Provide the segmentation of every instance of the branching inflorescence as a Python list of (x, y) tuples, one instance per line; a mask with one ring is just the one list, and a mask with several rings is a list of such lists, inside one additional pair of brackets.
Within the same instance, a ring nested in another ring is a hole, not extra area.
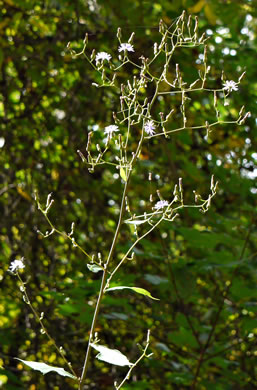
[[(219, 105), (227, 105), (227, 98), (232, 91), (236, 91), (244, 73), (239, 77), (237, 82), (226, 80), (222, 71), (219, 88), (209, 88), (208, 83), (208, 75), (211, 69), (208, 63), (208, 48), (206, 34), (198, 36), (198, 18), (193, 21), (190, 15), (186, 20), (185, 11), (168, 29), (161, 20), (159, 27), (161, 39), (153, 45), (153, 55), (151, 59), (137, 54), (136, 46), (133, 44), (134, 32), (127, 42), (123, 42), (120, 27), (117, 32), (118, 46), (116, 59), (109, 53), (102, 51), (88, 55), (86, 51), (89, 38), (86, 34), (82, 51), (77, 53), (68, 46), (74, 59), (83, 55), (96, 72), (98, 80), (92, 85), (97, 88), (111, 87), (118, 91), (120, 108), (113, 115), (113, 123), (108, 123), (102, 131), (103, 137), (102, 144), (94, 144), (94, 131), (89, 132), (85, 153), (78, 149), (78, 154), (92, 173), (98, 165), (109, 164), (119, 171), (123, 191), (116, 228), (107, 259), (104, 262), (100, 256), (89, 255), (74, 239), (74, 223), (69, 234), (59, 231), (48, 218), (48, 212), (53, 203), (49, 194), (45, 209), (41, 205), (36, 195), (36, 201), (52, 230), (43, 235), (47, 238), (50, 234), (57, 233), (72, 241), (74, 247), (82, 251), (90, 260), (88, 267), (92, 272), (102, 272), (102, 279), (91, 327), (85, 359), (81, 375), (77, 376), (78, 388), (82, 390), (87, 373), (92, 347), (99, 352), (97, 358), (113, 364), (130, 366), (129, 371), (122, 382), (114, 384), (115, 389), (120, 389), (135, 367), (147, 353), (150, 341), (150, 330), (148, 334), (146, 343), (139, 358), (134, 364), (129, 362), (127, 358), (119, 352), (100, 345), (96, 331), (96, 326), (103, 296), (111, 290), (110, 285), (118, 269), (134, 256), (133, 250), (140, 241), (158, 227), (162, 221), (174, 222), (183, 208), (196, 208), (205, 213), (209, 209), (211, 202), (217, 191), (217, 182), (211, 176), (210, 193), (205, 199), (194, 190), (194, 203), (185, 205), (182, 178), (175, 186), (171, 199), (163, 199), (159, 191), (157, 191), (158, 199), (153, 206), (138, 215), (131, 211), (129, 204), (129, 187), (134, 168), (141, 154), (142, 147), (145, 141), (162, 137), (168, 138), (174, 133), (181, 131), (206, 131), (206, 138), (214, 128), (225, 123), (241, 125), (251, 113), (244, 113), (244, 106), (240, 111), (236, 120), (226, 121), (220, 114)], [(175, 51), (180, 48), (195, 48), (202, 47), (203, 55), (202, 70), (199, 70), (199, 77), (189, 85), (184, 79), (179, 64), (172, 63)], [(216, 121), (192, 124), (189, 118), (189, 106), (194, 94), (204, 91), (213, 96), (213, 112), (211, 116), (216, 116)], [(113, 258), (123, 223), (134, 226), (135, 237), (129, 249), (118, 261)], [(132, 66), (135, 71), (129, 81), (119, 83), (119, 71), (127, 65)], [(152, 297), (146, 290), (134, 286), (135, 292)], [(41, 317), (32, 309), (43, 330), (44, 328)], [(157, 111), (160, 100), (166, 112)], [(173, 116), (181, 126), (173, 128)], [(18, 275), (18, 264), (12, 264)], [(20, 282), (25, 289), (23, 282), (19, 276)], [(150, 171), (149, 179), (151, 182), (152, 176)], [(119, 364), (119, 358), (125, 364)], [(111, 158), (106, 152), (111, 151)], [(27, 300), (26, 290), (23, 291)]]

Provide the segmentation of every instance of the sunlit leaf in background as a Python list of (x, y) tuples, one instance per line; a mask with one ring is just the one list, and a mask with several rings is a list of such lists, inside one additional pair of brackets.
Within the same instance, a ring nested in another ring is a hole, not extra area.
[(92, 347), (99, 352), (96, 357), (100, 360), (104, 361), (108, 363), (120, 366), (132, 366), (133, 364), (129, 362), (129, 361), (125, 355), (123, 354), (118, 350), (114, 349), (110, 349), (104, 346), (92, 343), (91, 344)]
[(55, 367), (48, 365), (44, 363), (38, 362), (28, 361), (17, 358), (14, 358), (20, 361), (34, 370), (38, 370), (39, 371), (44, 375), (50, 372), (55, 372), (60, 375), (63, 376), (69, 377), (73, 379), (76, 379), (76, 377), (71, 374), (60, 367)]
[(154, 298), (148, 291), (142, 288), (137, 287), (119, 286), (115, 286), (117, 287), (108, 288), (106, 291), (106, 292), (113, 291), (117, 290), (130, 289), (134, 291), (139, 294), (144, 295), (154, 300), (159, 300), (158, 298)]

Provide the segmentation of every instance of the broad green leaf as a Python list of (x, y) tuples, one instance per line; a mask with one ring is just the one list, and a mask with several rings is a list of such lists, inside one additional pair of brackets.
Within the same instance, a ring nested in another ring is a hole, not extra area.
[(144, 278), (149, 282), (155, 285), (158, 285), (162, 283), (167, 283), (168, 281), (168, 279), (163, 277), (157, 276), (159, 275), (146, 274)]
[(122, 354), (119, 350), (114, 349), (110, 349), (104, 346), (92, 343), (91, 344), (92, 348), (93, 348), (99, 352), (96, 357), (100, 360), (104, 361), (108, 363), (120, 366), (132, 366), (133, 364), (129, 362), (129, 361), (126, 356)]
[(109, 319), (115, 319), (122, 320), (126, 321), (129, 317), (129, 316), (123, 313), (111, 312), (112, 313), (103, 314), (103, 317)]
[(156, 347), (161, 350), (167, 353), (170, 353), (171, 351), (169, 347), (165, 344), (160, 342), (158, 342), (157, 344), (156, 342)]
[(121, 286), (117, 286), (115, 287), (109, 288), (105, 291), (110, 291), (126, 289), (130, 289), (140, 294), (147, 296), (152, 299), (155, 300), (159, 300), (158, 298), (154, 298), (148, 291), (142, 288), (135, 287)]
[(138, 225), (142, 224), (146, 222), (146, 220), (126, 220), (125, 223), (129, 224)]
[(91, 272), (96, 273), (100, 271), (103, 271), (103, 269), (99, 266), (95, 264), (87, 264), (87, 267)]
[(126, 173), (123, 167), (120, 167), (120, 175), (122, 179), (123, 179), (126, 183), (127, 179)]
[(62, 376), (69, 377), (73, 379), (76, 379), (76, 377), (71, 374), (60, 367), (56, 367), (48, 365), (44, 363), (36, 362), (32, 361), (28, 361), (17, 358), (14, 358), (20, 361), (24, 364), (35, 370), (37, 370), (41, 372), (44, 375), (52, 371), (56, 372), (57, 373)]

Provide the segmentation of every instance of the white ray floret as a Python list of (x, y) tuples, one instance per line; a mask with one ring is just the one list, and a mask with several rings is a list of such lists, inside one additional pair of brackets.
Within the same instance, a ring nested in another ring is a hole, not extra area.
[(121, 44), (118, 49), (119, 52), (125, 51), (134, 52), (134, 48), (133, 45), (132, 45), (129, 43), (121, 43)]
[(25, 268), (25, 266), (23, 262), (24, 258), (20, 258), (22, 259), (15, 259), (13, 262), (12, 261), (8, 270), (13, 273), (15, 273), (19, 270)]

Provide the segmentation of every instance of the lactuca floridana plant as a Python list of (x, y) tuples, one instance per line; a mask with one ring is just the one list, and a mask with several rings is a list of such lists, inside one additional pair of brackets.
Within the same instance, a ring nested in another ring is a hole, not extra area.
[[(118, 170), (122, 192), (119, 211), (115, 231), (107, 258), (103, 260), (101, 254), (89, 254), (86, 248), (82, 248), (74, 237), (74, 222), (69, 233), (61, 232), (48, 217), (48, 212), (53, 203), (50, 193), (47, 199), (46, 206), (42, 206), (36, 194), (36, 200), (38, 207), (44, 215), (51, 228), (50, 232), (41, 233), (45, 238), (56, 232), (71, 241), (74, 247), (81, 251), (89, 259), (88, 266), (89, 272), (101, 273), (101, 284), (92, 321), (82, 372), (76, 373), (60, 347), (53, 342), (56, 349), (64, 360), (70, 373), (58, 367), (46, 367), (43, 363), (23, 362), (33, 368), (44, 372), (52, 370), (63, 376), (69, 376), (77, 381), (77, 388), (82, 390), (87, 375), (92, 348), (98, 351), (97, 359), (119, 366), (128, 366), (129, 370), (122, 381), (114, 383), (115, 389), (120, 389), (129, 378), (132, 371), (143, 358), (149, 356), (150, 331), (148, 331), (146, 342), (134, 364), (118, 350), (114, 350), (100, 344), (96, 329), (103, 296), (122, 289), (130, 289), (133, 293), (145, 295), (152, 299), (159, 298), (152, 296), (150, 292), (138, 286), (129, 286), (117, 285), (115, 278), (116, 273), (121, 266), (126, 267), (126, 262), (134, 257), (134, 249), (139, 242), (159, 226), (162, 221), (174, 222), (184, 208), (195, 208), (204, 213), (208, 210), (217, 191), (217, 182), (211, 176), (209, 194), (203, 197), (195, 190), (190, 204), (185, 203), (182, 177), (174, 187), (172, 194), (163, 198), (161, 189), (157, 191), (157, 195), (150, 193), (144, 211), (140, 213), (131, 209), (130, 189), (131, 179), (136, 172), (135, 168), (139, 160), (145, 143), (150, 144), (149, 140), (165, 137), (167, 142), (174, 133), (189, 130), (206, 132), (205, 138), (218, 126), (227, 123), (242, 125), (250, 113), (244, 113), (244, 106), (240, 111), (236, 120), (228, 121), (220, 114), (220, 107), (228, 104), (227, 99), (231, 92), (236, 91), (244, 74), (240, 75), (237, 81), (226, 80), (222, 71), (219, 86), (215, 88), (209, 86), (208, 77), (211, 69), (208, 63), (208, 46), (205, 34), (198, 36), (198, 19), (186, 18), (184, 11), (169, 28), (161, 21), (159, 25), (160, 41), (154, 43), (151, 57), (147, 58), (137, 51), (133, 32), (128, 40), (122, 38), (122, 31), (118, 28), (116, 53), (103, 51), (87, 53), (88, 36), (86, 35), (82, 51), (77, 53), (68, 45), (72, 56), (76, 58), (83, 55), (96, 72), (96, 82), (92, 84), (94, 88), (114, 88), (119, 97), (119, 108), (113, 112), (113, 120), (99, 130), (102, 135), (102, 142), (94, 143), (94, 131), (89, 132), (85, 150), (78, 150), (79, 155), (92, 174), (99, 165), (108, 164)], [(177, 49), (182, 48), (190, 50), (197, 47), (202, 51), (202, 69), (198, 73), (198, 78), (189, 84), (184, 78), (179, 63), (172, 63)], [(195, 93), (202, 92), (211, 94), (213, 105), (210, 117), (216, 116), (215, 121), (205, 121), (189, 125), (190, 105)], [(9, 269), (17, 274), (25, 302), (29, 304), (44, 333), (53, 341), (44, 324), (43, 313), (39, 315), (31, 303), (18, 270), (23, 268), (23, 260), (16, 260)], [(126, 253), (114, 257), (121, 231), (126, 226), (131, 227), (131, 243)], [(127, 66), (134, 69), (130, 79), (122, 80), (121, 69)], [(174, 119), (181, 122), (179, 126), (174, 126)], [(148, 172), (149, 181), (152, 181), (152, 172)]]

